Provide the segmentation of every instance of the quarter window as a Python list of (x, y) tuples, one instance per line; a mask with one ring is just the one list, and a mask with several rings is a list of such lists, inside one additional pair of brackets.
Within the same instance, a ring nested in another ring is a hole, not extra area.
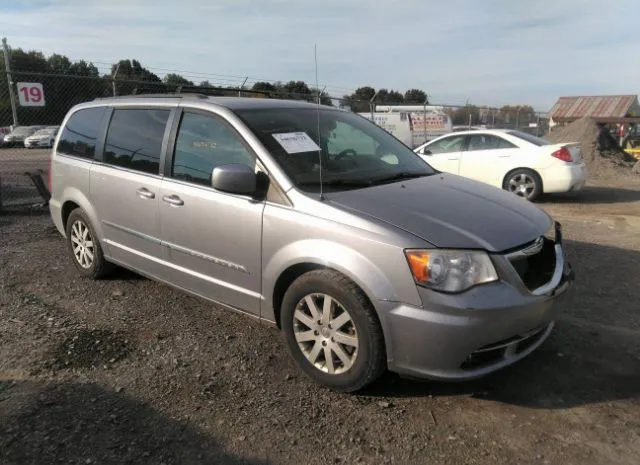
[(256, 163), (253, 156), (229, 127), (217, 118), (203, 114), (184, 112), (177, 135), (171, 177), (207, 186), (211, 186), (212, 173), (215, 167), (227, 164), (244, 164), (254, 168)]
[(106, 109), (105, 107), (95, 107), (78, 110), (70, 117), (61, 134), (56, 150), (60, 154), (72, 155), (85, 158), (94, 158), (97, 140), (102, 128), (102, 124)]
[(147, 173), (159, 174), (159, 164), (161, 153), (162, 142), (170, 111), (165, 109), (114, 109), (107, 135), (104, 157), (106, 163)]

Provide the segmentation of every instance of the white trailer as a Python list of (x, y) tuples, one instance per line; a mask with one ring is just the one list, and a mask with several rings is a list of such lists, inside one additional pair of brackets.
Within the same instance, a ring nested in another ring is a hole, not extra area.
[(414, 148), (432, 139), (448, 133), (452, 131), (452, 120), (445, 112), (443, 107), (424, 105), (376, 105), (374, 113), (360, 113), (360, 115), (372, 121), (395, 136), (408, 146)]

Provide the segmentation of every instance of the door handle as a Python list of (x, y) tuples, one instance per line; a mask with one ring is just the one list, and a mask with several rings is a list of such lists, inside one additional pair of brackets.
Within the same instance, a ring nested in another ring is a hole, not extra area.
[(449, 157), (448, 160), (459, 160), (459, 157)]
[(136, 191), (137, 195), (142, 198), (145, 199), (153, 199), (155, 198), (155, 194), (144, 187), (137, 190)]
[(176, 195), (166, 195), (162, 197), (163, 201), (173, 206), (181, 206), (185, 203), (184, 202), (181, 198)]

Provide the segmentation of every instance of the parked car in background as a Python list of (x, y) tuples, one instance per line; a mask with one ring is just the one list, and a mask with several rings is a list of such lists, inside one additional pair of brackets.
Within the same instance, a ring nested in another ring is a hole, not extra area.
[(58, 132), (59, 126), (50, 126), (39, 130), (27, 137), (24, 141), (24, 146), (27, 148), (48, 148), (53, 147), (56, 136)]
[(17, 126), (10, 132), (4, 136), (4, 145), (9, 147), (18, 146), (24, 146), (24, 142), (26, 138), (32, 135), (37, 131), (43, 128), (43, 126)]
[(317, 382), (339, 391), (354, 391), (367, 386), (387, 369), (412, 376), (454, 381), (480, 377), (525, 358), (546, 340), (561, 309), (560, 300), (574, 277), (565, 257), (560, 225), (535, 205), (484, 184), (437, 171), (386, 131), (354, 113), (303, 102), (241, 98), (213, 98), (185, 95), (130, 97), (103, 99), (73, 107), (65, 118), (51, 158), (49, 207), (54, 225), (65, 238), (69, 256), (80, 275), (94, 279), (104, 276), (117, 264), (281, 328), (290, 354), (304, 373)]
[(516, 130), (503, 129), (462, 131), (443, 136), (427, 143), (415, 149), (430, 165), (441, 171), (458, 175), (479, 181), (506, 190), (532, 201), (544, 193), (556, 193), (581, 190), (585, 184), (587, 176), (587, 170), (581, 156), (579, 143), (565, 143), (555, 144), (541, 138)]
[(10, 133), (11, 132), (11, 128), (8, 126), (4, 126), (6, 127), (0, 127), (0, 148), (5, 146), (5, 144), (4, 137)]

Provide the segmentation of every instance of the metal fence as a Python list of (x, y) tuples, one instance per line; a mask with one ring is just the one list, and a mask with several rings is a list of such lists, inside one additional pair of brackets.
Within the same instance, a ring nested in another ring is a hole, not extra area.
[[(66, 75), (18, 70), (11, 70), (10, 81), (3, 72), (0, 81), (0, 141), (12, 126), (44, 127), (59, 126), (70, 108), (78, 103), (116, 95), (129, 95), (153, 93), (177, 93), (194, 92), (215, 96), (238, 96), (250, 98), (284, 98), (314, 101), (319, 97), (317, 92), (296, 93), (277, 91), (250, 90), (242, 88), (189, 86), (142, 80), (116, 78), (105, 76)], [(23, 139), (18, 139), (0, 144), (0, 211), (41, 205), (47, 202), (45, 183), (52, 138), (45, 138), (33, 148), (26, 148)], [(548, 120), (545, 114), (519, 110), (516, 106), (509, 110), (475, 105), (439, 105), (450, 117), (454, 125), (505, 128), (518, 128), (536, 135), (545, 135), (548, 130)], [(368, 112), (376, 104), (386, 103), (323, 95), (322, 101), (336, 106), (347, 107), (353, 111)]]

